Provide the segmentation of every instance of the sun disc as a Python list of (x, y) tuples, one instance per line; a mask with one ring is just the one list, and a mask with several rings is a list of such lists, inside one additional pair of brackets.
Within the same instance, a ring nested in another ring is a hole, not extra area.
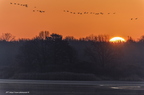
[(126, 42), (126, 40), (124, 38), (120, 37), (114, 37), (109, 40), (111, 42)]

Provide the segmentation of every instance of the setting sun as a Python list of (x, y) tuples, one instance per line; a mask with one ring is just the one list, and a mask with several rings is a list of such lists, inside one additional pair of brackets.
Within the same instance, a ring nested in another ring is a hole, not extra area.
[(126, 42), (126, 40), (124, 38), (120, 37), (114, 37), (109, 40), (111, 42)]

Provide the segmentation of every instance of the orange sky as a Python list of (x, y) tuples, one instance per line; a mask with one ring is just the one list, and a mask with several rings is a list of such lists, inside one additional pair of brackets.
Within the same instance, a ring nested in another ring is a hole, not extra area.
[[(41, 31), (48, 31), (51, 33), (56, 33), (60, 34), (64, 36), (73, 36), (77, 38), (82, 37), (88, 36), (92, 34), (97, 35), (105, 34), (111, 36), (111, 37), (116, 36), (120, 36), (126, 38), (128, 37), (126, 36), (131, 36), (135, 39), (140, 38), (143, 34), (144, 36), (144, 1), (142, 0), (0, 0), (0, 34), (5, 33), (10, 33), (12, 34), (18, 38), (31, 38), (36, 36)], [(13, 3), (28, 4), (28, 7), (21, 6), (12, 4), (9, 3), (11, 2)], [(85, 12), (89, 12), (88, 14), (81, 14), (83, 15), (75, 14), (71, 14), (70, 12), (74, 12), (78, 13), (79, 12), (83, 13)], [(46, 13), (34, 12), (32, 11), (34, 10), (44, 10), (45, 12)], [(101, 13), (99, 12), (105, 13), (102, 15), (98, 15), (90, 14), (90, 12), (96, 13)], [(69, 12), (64, 12), (64, 10), (68, 10)], [(135, 18), (139, 18), (136, 21)], [(133, 20), (130, 19), (133, 18)]]

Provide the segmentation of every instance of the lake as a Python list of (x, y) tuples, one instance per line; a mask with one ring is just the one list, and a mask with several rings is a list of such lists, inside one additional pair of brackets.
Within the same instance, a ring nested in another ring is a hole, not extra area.
[(16, 80), (4, 79), (0, 79), (0, 95), (144, 95), (144, 82), (140, 81), (59, 81), (41, 80)]

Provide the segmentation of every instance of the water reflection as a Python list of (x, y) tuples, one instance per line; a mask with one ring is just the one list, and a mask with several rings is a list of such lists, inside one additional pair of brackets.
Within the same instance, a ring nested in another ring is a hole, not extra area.
[[(138, 86), (114, 86), (102, 85), (104, 86), (96, 85), (84, 85), (68, 84), (40, 84), (24, 83), (0, 83), (0, 95), (144, 95), (144, 90), (141, 89), (144, 87)], [(10, 92), (12, 93), (7, 93)], [(21, 93), (24, 92), (26, 93)]]
[(119, 86), (115, 87), (110, 87), (113, 89), (124, 89), (127, 90), (125, 89), (130, 90), (144, 90), (144, 88), (140, 86)]

